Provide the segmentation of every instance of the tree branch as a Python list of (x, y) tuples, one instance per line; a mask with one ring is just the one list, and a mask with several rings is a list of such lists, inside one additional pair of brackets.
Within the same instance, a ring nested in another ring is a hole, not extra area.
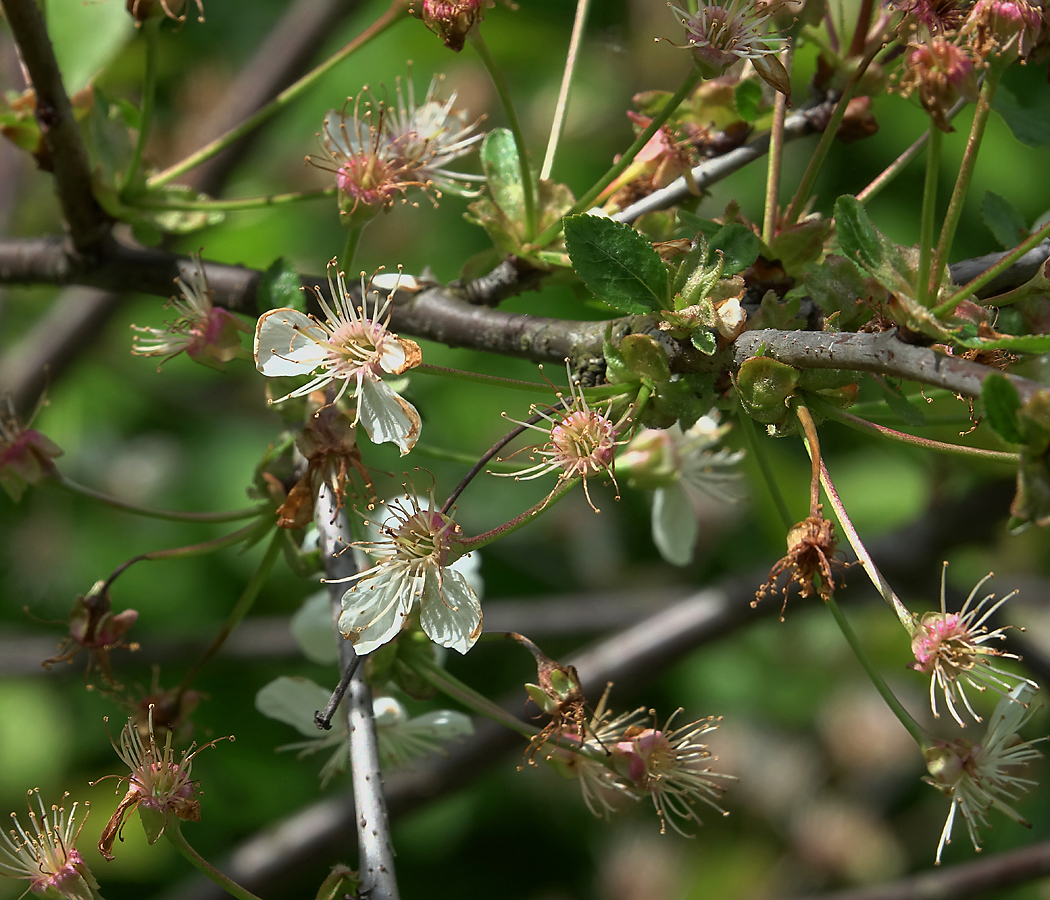
[(41, 9), (34, 0), (3, 0), (3, 7), (36, 95), (35, 115), (47, 148), (58, 196), (74, 247), (79, 252), (91, 251), (108, 236), (110, 227), (108, 218), (93, 196), (91, 173), (87, 155), (57, 63)]

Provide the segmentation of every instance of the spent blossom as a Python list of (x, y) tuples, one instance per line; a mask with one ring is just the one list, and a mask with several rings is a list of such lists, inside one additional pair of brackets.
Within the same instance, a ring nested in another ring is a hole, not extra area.
[(964, 49), (940, 37), (935, 37), (928, 43), (913, 47), (908, 54), (904, 74), (900, 82), (900, 88), (903, 95), (908, 96), (914, 92), (938, 129), (945, 132), (954, 131), (946, 115), (959, 97), (971, 102), (977, 100), (977, 79), (973, 63)]
[(1034, 780), (1021, 777), (1008, 771), (1011, 767), (1022, 766), (1042, 756), (1033, 746), (1046, 737), (1022, 742), (1017, 733), (1036, 711), (1031, 702), (1034, 692), (1033, 686), (1025, 682), (1018, 685), (1000, 700), (990, 720), (986, 735), (980, 743), (962, 739), (951, 742), (938, 741), (925, 753), (929, 775), (923, 780), (950, 798), (951, 806), (937, 847), (936, 864), (940, 865), (943, 849), (950, 842), (957, 813), (962, 815), (975, 850), (981, 849), (978, 827), (988, 827), (987, 813), (994, 808), (1021, 825), (1031, 827), (1009, 803), (1037, 784)]
[(451, 170), (447, 166), (468, 153), (484, 136), (476, 131), (478, 122), (468, 123), (468, 114), (454, 109), (455, 93), (446, 102), (437, 98), (440, 78), (433, 79), (422, 102), (417, 104), (412, 81), (409, 77), (406, 89), (398, 79), (395, 105), (375, 99), (367, 88), (346, 103), (341, 111), (332, 110), (325, 116), (321, 157), (307, 157), (311, 164), (335, 174), (341, 214), (348, 224), (362, 224), (393, 205), (396, 200), (415, 190), (432, 191), (439, 198), (443, 192), (461, 195), (474, 193), (470, 186), (483, 180), (481, 176)]
[(430, 30), (441, 37), (446, 47), (458, 53), (462, 50), (467, 36), (484, 18), (485, 10), (493, 5), (492, 0), (423, 0), (410, 9), (411, 13), (422, 20)]
[(340, 632), (353, 643), (358, 655), (366, 655), (396, 637), (414, 609), (418, 608), (420, 626), (430, 639), (440, 645), (465, 654), (479, 638), (482, 628), (482, 610), (477, 594), (464, 575), (451, 566), (460, 553), (458, 549), (461, 530), (452, 518), (436, 509), (432, 496), (424, 509), (415, 497), (406, 496), (405, 500), (387, 503), (390, 520), (381, 526), (381, 539), (355, 545), (378, 560), (373, 567), (342, 580), (355, 583), (342, 597), (342, 611), (338, 624)]
[(409, 452), (419, 437), (421, 421), (417, 410), (382, 379), (385, 374), (400, 375), (421, 362), (421, 350), (415, 342), (397, 336), (386, 328), (396, 287), (381, 306), (377, 291), (371, 291), (373, 311), (369, 316), (364, 305), (369, 293), (362, 274), (360, 308), (351, 297), (334, 259), (328, 266), (331, 306), (315, 287), (314, 294), (325, 316), (325, 322), (290, 308), (273, 309), (260, 317), (256, 330), (254, 352), (258, 371), (269, 377), (313, 375), (306, 384), (271, 403), (304, 396), (340, 380), (342, 384), (332, 403), (338, 402), (349, 390), (356, 404), (353, 422), (360, 421), (373, 443), (395, 442), (403, 455)]
[(693, 509), (699, 496), (708, 496), (727, 504), (741, 500), (740, 486), (741, 476), (736, 467), (743, 457), (743, 452), (714, 448), (729, 430), (729, 426), (720, 424), (718, 410), (713, 409), (685, 430), (677, 423), (666, 429), (644, 429), (635, 435), (617, 459), (617, 468), (627, 476), (632, 487), (654, 489), (652, 517), (652, 534), (654, 543), (664, 558), (675, 565), (687, 565), (692, 559), (698, 533), (698, 524)]
[(977, 0), (961, 29), (962, 33), (969, 36), (972, 49), (976, 56), (983, 60), (991, 53), (1011, 61), (1018, 58), (1026, 59), (1035, 47), (1044, 29), (1044, 14), (1041, 6), (1022, 0)]
[(38, 484), (50, 477), (58, 475), (53, 460), (65, 453), (60, 447), (40, 432), (30, 427), (35, 414), (23, 425), (16, 413), (11, 396), (6, 396), (6, 411), (0, 408), (0, 485), (14, 502), (19, 500), (27, 487)]
[(721, 76), (734, 64), (745, 59), (750, 60), (757, 73), (775, 89), (786, 95), (790, 95), (790, 78), (776, 55), (787, 42), (786, 38), (767, 34), (765, 29), (773, 11), (768, 5), (760, 4), (753, 0), (733, 0), (723, 3), (699, 1), (697, 11), (691, 14), (672, 5), (671, 9), (686, 29), (686, 48), (693, 52), (694, 61), (706, 80)]
[[(76, 824), (77, 803), (67, 812), (63, 805), (53, 805), (48, 813), (37, 789), (27, 795), (29, 810), (29, 827), (24, 827), (15, 814), (11, 814), (13, 827), (5, 834), (0, 834), (0, 875), (28, 881), (28, 892), (57, 900), (100, 900), (97, 883), (75, 846), (86, 818)], [(65, 794), (62, 799), (63, 804), (69, 794)]]
[(112, 848), (114, 840), (119, 837), (127, 817), (137, 809), (149, 843), (153, 844), (160, 838), (171, 821), (172, 816), (188, 821), (200, 821), (200, 802), (196, 799), (197, 787), (191, 777), (192, 761), (199, 751), (215, 745), (216, 740), (197, 748), (193, 745), (182, 753), (177, 762), (172, 746), (172, 732), (168, 730), (163, 747), (157, 744), (151, 706), (148, 715), (145, 741), (135, 718), (130, 718), (121, 731), (118, 745), (114, 743), (114, 749), (130, 771), (118, 781), (128, 781), (128, 791), (117, 807), (103, 831), (98, 843), (99, 852), (108, 860), (113, 859)]
[(133, 339), (132, 354), (142, 356), (163, 357), (157, 369), (170, 359), (183, 352), (196, 362), (223, 371), (227, 362), (244, 355), (240, 340), (240, 333), (251, 333), (251, 327), (229, 311), (212, 306), (212, 292), (209, 287), (200, 255), (192, 256), (194, 271), (188, 279), (175, 278), (183, 299), (172, 297), (168, 305), (178, 313), (177, 318), (160, 328), (131, 326), (137, 333)]
[(587, 502), (594, 511), (599, 512), (589, 494), (588, 479), (604, 473), (616, 484), (613, 470), (616, 448), (622, 442), (617, 438), (630, 414), (629, 408), (616, 422), (611, 416), (612, 400), (608, 401), (604, 409), (590, 407), (582, 389), (574, 379), (566, 359), (566, 370), (569, 377), (569, 400), (560, 389), (555, 392), (561, 408), (544, 409), (532, 404), (530, 411), (547, 425), (510, 419), (523, 427), (549, 436), (546, 443), (529, 451), (532, 459), (541, 458), (534, 465), (515, 473), (493, 473), (513, 477), (517, 480), (532, 480), (548, 474), (558, 474), (558, 481), (544, 502), (548, 503), (566, 481), (582, 477)]
[(981, 692), (989, 688), (1001, 694), (1023, 683), (1032, 683), (992, 664), (994, 658), (1020, 659), (1015, 655), (987, 645), (989, 641), (1004, 641), (1006, 626), (989, 630), (986, 623), (997, 610), (1018, 592), (1014, 591), (997, 600), (993, 592), (974, 603), (981, 589), (993, 577), (991, 572), (975, 585), (958, 613), (946, 612), (945, 583), (947, 567), (946, 562), (942, 570), (939, 612), (927, 612), (916, 619), (911, 648), (916, 661), (910, 667), (930, 677), (930, 703), (934, 716), (938, 718), (937, 693), (941, 693), (950, 714), (961, 727), (965, 725), (958, 710), (960, 704), (978, 723), (982, 719), (973, 709), (965, 689), (966, 685)]

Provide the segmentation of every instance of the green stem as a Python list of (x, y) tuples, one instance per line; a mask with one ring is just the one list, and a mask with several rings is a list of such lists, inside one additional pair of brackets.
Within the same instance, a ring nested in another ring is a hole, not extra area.
[(1022, 256), (1050, 235), (1050, 222), (1007, 254), (998, 262), (977, 276), (950, 296), (941, 304), (934, 308), (934, 314), (940, 317), (952, 311), (963, 300), (972, 295), (989, 283), (1001, 273), (1007, 269)]
[(826, 604), (844, 637), (876, 688), (886, 703), (923, 752), (931, 745), (922, 729), (894, 695), (864, 649), (856, 634), (833, 597), (828, 597)]
[(918, 303), (922, 306), (927, 306), (931, 287), (930, 280), (931, 256), (933, 252), (937, 191), (942, 146), (943, 132), (931, 124), (920, 224), (919, 250), (920, 254), (916, 290)]
[[(470, 466), (476, 463), (476, 457), (470, 454), (422, 443), (416, 443), (413, 448), (413, 452), (424, 457)], [(513, 464), (492, 460), (487, 464), (490, 469), (508, 472), (512, 472), (520, 468)]]
[[(780, 189), (782, 159), (784, 142), (784, 125), (786, 117), (787, 97), (778, 91), (775, 96), (773, 120), (771, 127), (768, 155), (765, 207), (763, 220), (762, 239), (766, 246), (770, 246), (776, 234), (777, 214)], [(785, 68), (790, 70), (792, 53), (790, 46), (783, 53)]]
[(559, 142), (563, 131), (571, 86), (576, 69), (581, 39), (588, 15), (591, 0), (577, 0), (577, 7), (564, 70), (546, 152), (540, 175), (540, 180), (549, 179)]
[(992, 64), (986, 72), (981, 89), (964, 155), (942, 227), (933, 266), (931, 282), (939, 286), (961, 215), (964, 201), (969, 189), (986, 125), (992, 108), (992, 102), (1002, 71), (1001, 65)]
[(551, 394), (551, 385), (518, 380), (438, 366), (424, 363), (412, 369), (416, 372), (450, 378), (465, 382), (477, 383), (534, 393)]
[(131, 187), (138, 173), (149, 132), (151, 122), (157, 83), (157, 61), (159, 41), (160, 16), (143, 22), (142, 29), (145, 45), (145, 66), (142, 103), (138, 134), (127, 168), (121, 182), (120, 191), (122, 195)]
[(194, 867), (228, 893), (240, 900), (261, 900), (256, 895), (245, 889), (218, 870), (197, 853), (189, 844), (181, 833), (180, 822), (176, 818), (168, 823), (164, 831), (165, 835), (183, 857), (187, 859)]
[(155, 202), (147, 195), (141, 198), (130, 198), (126, 204), (134, 209), (185, 211), (238, 211), (265, 208), (284, 205), (300, 201), (324, 198), (335, 196), (337, 188), (332, 187), (313, 191), (284, 193), (265, 196), (219, 200), (168, 200)]
[(891, 440), (920, 447), (933, 451), (1017, 465), (1019, 458), (1018, 454), (1005, 451), (997, 451), (957, 445), (905, 433), (869, 421), (840, 409), (833, 404), (811, 395), (807, 395), (807, 402), (822, 414), (862, 432), (872, 433)]
[(868, 67), (882, 45), (882, 41), (875, 41), (857, 66), (849, 80), (843, 93), (835, 107), (828, 123), (823, 132), (805, 173), (783, 218), (783, 227), (793, 225), (798, 219), (809, 198), (823, 164), (829, 152), (857, 83)]
[(760, 441), (753, 421), (744, 410), (742, 406), (738, 404), (737, 409), (737, 416), (743, 436), (752, 457), (758, 465), (762, 476), (776, 508), (786, 528), (791, 529), (798, 520), (792, 516), (783, 496), (778, 483), (774, 475), (764, 446)]
[(231, 633), (251, 608), (260, 593), (281, 550), (281, 545), (285, 535), (282, 529), (276, 528), (269, 545), (256, 570), (245, 586), (240, 597), (229, 614), (222, 628), (209, 646), (190, 668), (181, 682), (176, 692), (176, 696), (180, 696), (187, 690), (202, 667), (220, 650)]
[(555, 488), (546, 498), (508, 522), (504, 524), (474, 537), (461, 539), (458, 543), (463, 549), (463, 554), (479, 549), (493, 542), (514, 532), (530, 522), (559, 500), (580, 481), (581, 477), (560, 479)]
[(436, 688), (465, 706), (528, 738), (532, 738), (540, 730), (517, 718), (434, 663), (420, 659), (414, 663), (415, 670), (427, 681)]
[(352, 276), (352, 266), (364, 227), (364, 223), (360, 224), (351, 224), (347, 230), (347, 237), (343, 253), (340, 262), (340, 268), (344, 275), (348, 277)]
[(73, 482), (61, 474), (57, 474), (56, 478), (52, 481), (55, 485), (74, 494), (80, 495), (99, 502), (110, 507), (145, 517), (171, 521), (217, 523), (237, 521), (258, 516), (270, 507), (264, 505), (221, 513), (196, 513), (153, 509), (136, 505), (102, 493)]
[(363, 46), (384, 32), (407, 13), (407, 0), (392, 0), (391, 4), (381, 17), (368, 28), (334, 55), (280, 93), (270, 102), (236, 126), (181, 161), (148, 179), (147, 186), (153, 188), (166, 184), (214, 156), (239, 139), (250, 132), (295, 100), (330, 70)]
[[(566, 215), (571, 215), (588, 210), (603, 191), (633, 162), (634, 158), (663, 125), (702, 78), (698, 69), (694, 66), (680, 87), (618, 160), (593, 187), (578, 200)], [(561, 219), (537, 236), (534, 242), (536, 246), (542, 247), (554, 240), (562, 230)]]
[(524, 137), (509, 91), (500, 71), (489, 51), (479, 29), (474, 29), (470, 36), (471, 43), (488, 72), (502, 104), (517, 151), (523, 196), (524, 216), (524, 238), (526, 242), (531, 241), (536, 231), (536, 191), (532, 172), (529, 164), (527, 148)]

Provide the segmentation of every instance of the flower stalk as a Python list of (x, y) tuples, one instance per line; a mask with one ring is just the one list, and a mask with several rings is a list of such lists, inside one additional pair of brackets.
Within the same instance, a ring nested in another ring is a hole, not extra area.
[(181, 833), (180, 823), (175, 819), (164, 831), (165, 836), (182, 856), (201, 873), (231, 895), (239, 900), (261, 900), (258, 896), (252, 893), (225, 875), (196, 852)]
[(930, 274), (933, 250), (938, 178), (940, 168), (943, 131), (934, 125), (929, 132), (929, 137), (920, 224), (919, 253), (919, 264), (916, 288), (916, 300), (922, 306), (927, 306), (931, 289)]
[(592, 0), (577, 0), (577, 6), (564, 70), (545, 156), (540, 175), (541, 180), (549, 179), (560, 139), (563, 132), (572, 81), (576, 71), (580, 43)]
[(161, 18), (151, 18), (142, 24), (141, 30), (145, 41), (145, 66), (142, 95), (142, 105), (137, 139), (121, 183), (120, 190), (122, 196), (128, 194), (138, 174), (144, 150), (148, 139), (156, 91), (157, 77), (157, 59)]

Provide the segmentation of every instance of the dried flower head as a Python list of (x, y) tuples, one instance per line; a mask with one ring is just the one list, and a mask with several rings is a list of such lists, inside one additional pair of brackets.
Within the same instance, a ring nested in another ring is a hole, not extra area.
[(133, 609), (128, 609), (116, 614), (112, 613), (112, 603), (106, 582), (98, 581), (86, 595), (77, 595), (69, 622), (69, 633), (59, 646), (57, 655), (43, 661), (42, 665), (47, 668), (58, 662), (71, 662), (83, 649), (89, 653), (88, 670), (90, 674), (93, 662), (98, 665), (104, 681), (111, 686), (117, 687), (109, 660), (109, 651), (119, 647), (135, 650), (138, 644), (126, 644), (123, 639), (137, 619), (139, 613)]
[(335, 174), (341, 214), (349, 224), (365, 222), (413, 190), (432, 191), (437, 198), (444, 192), (461, 195), (472, 194), (471, 185), (482, 182), (483, 177), (449, 170), (448, 165), (469, 152), (484, 136), (477, 132), (478, 121), (469, 124), (466, 114), (454, 109), (455, 93), (446, 102), (437, 98), (440, 78), (433, 79), (422, 103), (416, 104), (413, 85), (410, 77), (404, 90), (398, 78), (395, 105), (374, 98), (367, 88), (338, 112), (330, 111), (325, 118), (321, 158), (307, 157), (310, 163)]
[(986, 735), (980, 745), (962, 738), (953, 742), (938, 742), (925, 753), (929, 776), (922, 779), (950, 798), (951, 806), (937, 847), (936, 864), (940, 865), (943, 848), (950, 842), (956, 813), (963, 815), (974, 850), (981, 850), (978, 827), (988, 827), (987, 814), (993, 808), (1026, 827), (1031, 826), (1006, 802), (1016, 800), (1019, 794), (1036, 785), (1035, 781), (1012, 774), (1007, 768), (1024, 765), (1043, 755), (1032, 746), (1045, 738), (1022, 742), (1017, 733), (1036, 711), (1030, 704), (1035, 690), (1029, 683), (1021, 683), (1001, 699), (990, 720)]
[(378, 560), (376, 566), (339, 581), (355, 582), (342, 598), (342, 611), (338, 623), (341, 633), (353, 642), (358, 655), (366, 655), (396, 637), (414, 609), (418, 607), (420, 626), (434, 643), (466, 653), (481, 635), (482, 613), (477, 594), (462, 574), (450, 567), (455, 558), (462, 554), (458, 547), (461, 530), (452, 518), (435, 508), (433, 496), (424, 510), (414, 496), (406, 495), (404, 501), (386, 504), (392, 520), (381, 526), (382, 540), (355, 544)]
[[(86, 817), (78, 826), (76, 822), (77, 803), (67, 813), (63, 805), (52, 805), (50, 812), (45, 809), (37, 789), (28, 793), (29, 827), (25, 828), (13, 812), (11, 818), (14, 827), (6, 834), (0, 834), (0, 875), (30, 881), (28, 892), (57, 900), (99, 900), (98, 885), (75, 846)], [(62, 804), (68, 798), (68, 793), (63, 795)], [(32, 799), (35, 794), (36, 810)]]
[(272, 403), (307, 395), (336, 381), (343, 382), (332, 404), (337, 403), (349, 390), (356, 403), (354, 422), (360, 421), (373, 443), (395, 442), (404, 456), (415, 444), (422, 426), (418, 412), (382, 379), (385, 374), (400, 375), (421, 362), (421, 350), (415, 342), (399, 337), (386, 328), (396, 287), (380, 306), (378, 291), (371, 291), (373, 312), (368, 314), (365, 306), (369, 293), (362, 274), (360, 306), (348, 293), (343, 272), (339, 272), (334, 259), (328, 265), (328, 278), (332, 301), (330, 306), (316, 288), (313, 292), (326, 318), (325, 322), (290, 308), (273, 309), (260, 317), (256, 330), (254, 352), (258, 370), (269, 377), (314, 375), (309, 382)]
[(916, 618), (916, 629), (912, 638), (912, 651), (916, 659), (909, 667), (930, 676), (930, 703), (934, 716), (938, 718), (937, 691), (942, 693), (949, 713), (961, 726), (965, 725), (958, 711), (959, 703), (978, 723), (982, 719), (973, 709), (965, 689), (966, 685), (981, 692), (989, 688), (1002, 695), (1020, 683), (1032, 683), (992, 664), (994, 658), (1020, 659), (1016, 655), (987, 646), (987, 642), (1006, 640), (1005, 626), (989, 630), (986, 623), (997, 610), (1018, 592), (1014, 591), (997, 600), (992, 592), (973, 604), (980, 591), (992, 576), (991, 572), (978, 582), (968, 596), (960, 612), (950, 613), (946, 612), (945, 585), (947, 562), (942, 569), (939, 612), (928, 612)]
[(893, 5), (909, 17), (904, 24), (921, 28), (920, 37), (944, 35), (954, 33), (964, 21), (965, 12), (958, 0), (896, 0)]
[(672, 5), (671, 9), (684, 26), (687, 36), (687, 48), (692, 50), (695, 62), (706, 79), (721, 76), (734, 64), (744, 59), (751, 60), (757, 72), (776, 89), (787, 95), (790, 91), (789, 79), (786, 72), (776, 56), (788, 39), (764, 33), (773, 11), (769, 5), (760, 4), (752, 0), (731, 0), (724, 4), (699, 0), (697, 12), (690, 14)]
[(1011, 61), (1019, 57), (1023, 60), (1027, 58), (1034, 48), (1044, 28), (1044, 12), (1040, 6), (1023, 0), (977, 0), (960, 31), (969, 36), (971, 47), (976, 57), (983, 60), (991, 53)]
[[(164, 16), (180, 24), (186, 21), (185, 11), (188, 4), (187, 0), (126, 0), (126, 8), (135, 21), (136, 28), (149, 18)], [(198, 22), (205, 22), (202, 0), (194, 0), (198, 11)]]
[[(783, 587), (784, 603), (781, 613), (781, 621), (786, 607), (788, 590), (793, 583), (798, 585), (800, 594), (803, 598), (818, 594), (825, 602), (830, 598), (835, 588), (833, 566), (841, 568), (843, 564), (834, 558), (838, 542), (834, 535), (834, 524), (821, 516), (817, 506), (818, 515), (808, 517), (794, 526), (789, 532), (787, 538), (787, 555), (779, 560), (771, 569), (768, 580), (756, 592), (755, 600), (750, 604), (754, 608), (768, 593), (776, 593), (778, 589), (777, 578), (786, 571), (789, 577)], [(820, 587), (816, 587), (814, 582), (819, 575)]]
[(46, 436), (30, 427), (42, 404), (34, 412), (27, 423), (23, 425), (16, 413), (11, 397), (5, 397), (6, 413), (0, 409), (0, 486), (17, 503), (28, 486), (35, 485), (57, 474), (54, 460), (65, 452)]
[(483, 20), (486, 9), (493, 6), (492, 0), (423, 0), (420, 4), (414, 6), (410, 11), (424, 22), (430, 30), (441, 37), (446, 47), (458, 53), (462, 50), (466, 39), (471, 30)]
[(628, 728), (612, 750), (612, 765), (635, 791), (651, 796), (661, 823), (661, 834), (669, 824), (678, 834), (686, 835), (682, 824), (691, 821), (702, 824), (694, 807), (697, 799), (724, 815), (729, 814), (716, 803), (726, 786), (718, 780), (737, 780), (732, 776), (712, 771), (707, 763), (716, 760), (698, 738), (715, 730), (722, 718), (710, 717), (673, 729), (671, 725), (681, 709), (669, 717), (662, 728), (655, 726), (643, 728), (637, 725)]
[(127, 780), (129, 789), (117, 807), (103, 831), (98, 843), (99, 852), (109, 861), (114, 858), (111, 852), (114, 840), (119, 837), (127, 817), (137, 809), (149, 844), (155, 843), (164, 832), (172, 816), (189, 821), (200, 821), (200, 804), (196, 798), (197, 788), (191, 777), (192, 761), (201, 750), (214, 746), (217, 741), (212, 741), (198, 748), (194, 745), (183, 751), (177, 763), (172, 748), (172, 733), (168, 731), (162, 747), (157, 744), (151, 706), (144, 741), (142, 731), (132, 717), (121, 730), (119, 745), (113, 743), (114, 749), (131, 772), (127, 775), (117, 777), (119, 781)]
[(618, 437), (630, 414), (629, 408), (615, 423), (610, 416), (612, 401), (608, 401), (604, 409), (590, 407), (566, 360), (566, 369), (569, 380), (569, 400), (556, 388), (556, 395), (561, 408), (541, 409), (534, 404), (530, 408), (534, 418), (549, 423), (546, 427), (536, 423), (509, 419), (522, 427), (547, 435), (549, 439), (544, 445), (529, 449), (530, 459), (541, 458), (536, 464), (516, 473), (492, 473), (522, 480), (531, 480), (553, 473), (558, 475), (558, 481), (544, 502), (548, 503), (565, 482), (582, 477), (587, 502), (595, 512), (599, 511), (590, 497), (587, 479), (605, 473), (617, 488), (614, 469), (616, 447), (623, 443)]
[(936, 127), (945, 132), (953, 131), (946, 114), (960, 96), (973, 103), (977, 96), (977, 82), (973, 64), (965, 50), (937, 36), (927, 43), (912, 48), (907, 57), (905, 71), (900, 82), (901, 93), (906, 97), (917, 91), (920, 102)]
[(227, 362), (245, 355), (240, 338), (240, 333), (251, 333), (251, 327), (229, 311), (214, 307), (211, 302), (212, 292), (209, 287), (199, 252), (191, 257), (194, 267), (193, 274), (185, 281), (181, 276), (175, 279), (183, 299), (172, 297), (167, 304), (178, 313), (178, 317), (161, 328), (130, 326), (137, 333), (133, 339), (132, 354), (141, 356), (163, 357), (158, 367), (183, 351), (196, 362), (223, 371)]

